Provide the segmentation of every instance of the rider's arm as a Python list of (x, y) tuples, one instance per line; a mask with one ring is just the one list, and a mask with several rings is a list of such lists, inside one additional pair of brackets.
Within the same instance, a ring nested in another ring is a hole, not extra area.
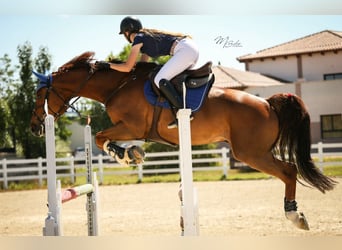
[(114, 63), (110, 63), (110, 68), (119, 71), (126, 72), (130, 72), (133, 68), (134, 67), (140, 52), (140, 50), (143, 45), (143, 43), (138, 43), (140, 44), (134, 44), (136, 45), (132, 46), (130, 54), (126, 62), (119, 64)]

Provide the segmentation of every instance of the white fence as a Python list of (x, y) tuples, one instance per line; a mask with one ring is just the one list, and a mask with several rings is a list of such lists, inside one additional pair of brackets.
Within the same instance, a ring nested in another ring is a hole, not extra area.
[[(97, 168), (99, 183), (103, 183), (103, 179), (105, 175), (128, 175), (137, 174), (139, 181), (143, 179), (144, 174), (179, 173), (179, 151), (172, 152), (146, 153), (147, 160), (142, 164), (138, 166), (135, 170), (128, 169), (123, 171), (121, 166), (115, 162), (111, 162), (111, 157), (100, 155), (92, 157), (93, 163), (93, 167)], [(0, 160), (0, 182), (2, 183), (3, 189), (7, 189), (9, 182), (13, 181), (36, 180), (41, 187), (46, 177), (46, 159), (40, 158), (36, 159), (19, 159), (13, 160), (6, 159)], [(222, 171), (222, 175), (227, 177), (230, 166), (229, 149), (225, 148), (220, 149), (204, 150), (192, 150), (193, 162), (193, 171)], [(78, 169), (85, 169), (84, 158), (65, 157), (67, 158), (56, 158), (57, 172), (57, 178), (64, 177), (70, 178), (73, 183), (76, 177), (87, 175), (84, 171), (77, 172)], [(313, 158), (318, 159), (317, 166), (322, 169), (327, 165), (342, 165), (341, 161), (337, 162), (323, 162), (324, 157), (342, 157), (342, 143), (335, 143), (327, 144), (319, 143), (312, 145), (313, 154), (311, 154)], [(205, 156), (210, 154), (210, 158)], [(176, 158), (171, 161), (170, 158)], [(199, 167), (195, 165), (202, 165)]]

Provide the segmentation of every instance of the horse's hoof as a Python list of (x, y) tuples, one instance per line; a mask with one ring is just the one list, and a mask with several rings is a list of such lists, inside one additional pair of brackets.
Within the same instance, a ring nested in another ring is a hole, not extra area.
[(298, 227), (299, 228), (305, 230), (309, 230), (309, 226), (307, 221), (306, 218), (302, 212), (300, 212), (299, 215)]
[(288, 219), (293, 222), (293, 223), (297, 228), (305, 230), (309, 230), (309, 226), (307, 221), (306, 218), (302, 212), (298, 213), (295, 211), (290, 211), (286, 213), (287, 220)]
[(145, 157), (145, 153), (141, 147), (134, 145), (132, 147), (128, 149), (128, 153), (129, 157), (135, 164), (139, 164), (144, 162), (143, 158)]

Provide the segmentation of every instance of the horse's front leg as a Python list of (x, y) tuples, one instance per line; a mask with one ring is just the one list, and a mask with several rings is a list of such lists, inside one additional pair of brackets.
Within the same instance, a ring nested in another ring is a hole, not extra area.
[(104, 150), (107, 154), (112, 156), (115, 159), (122, 165), (137, 164), (142, 163), (144, 158), (145, 154), (142, 148), (138, 146), (134, 145), (129, 146), (125, 148), (120, 146), (115, 143), (115, 141), (126, 141), (133, 140), (138, 138), (138, 136), (131, 132), (128, 128), (123, 125), (123, 122), (116, 125), (103, 131), (98, 132), (96, 135), (96, 144), (100, 149)]
[(145, 154), (142, 148), (136, 145), (131, 145), (125, 148), (119, 146), (113, 142), (112, 142), (108, 140), (104, 143), (103, 147), (104, 151), (115, 159), (122, 165), (129, 166), (127, 165), (134, 164), (139, 164), (143, 162), (143, 157), (144, 159)]

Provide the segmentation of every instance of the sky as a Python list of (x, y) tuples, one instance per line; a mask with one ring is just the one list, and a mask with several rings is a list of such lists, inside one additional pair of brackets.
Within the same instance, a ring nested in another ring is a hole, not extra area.
[[(211, 61), (216, 65), (220, 62), (222, 66), (244, 70), (244, 64), (238, 62), (236, 58), (248, 54), (253, 54), (258, 51), (318, 32), (328, 30), (342, 31), (342, 15), (262, 15), (258, 14), (246, 15), (138, 15), (136, 17), (140, 19), (144, 27), (180, 32), (190, 34), (198, 45), (200, 50), (200, 57), (197, 65), (198, 67), (207, 61)], [(126, 15), (117, 15), (41, 14), (20, 14), (14, 13), (0, 14), (0, 28), (1, 34), (0, 45), (0, 57), (7, 53), (15, 64), (17, 61), (17, 46), (29, 41), (33, 48), (33, 56), (36, 56), (40, 46), (46, 46), (52, 56), (52, 72), (60, 66), (74, 57), (86, 51), (94, 51), (96, 60), (104, 60), (111, 52), (115, 55), (119, 53), (127, 43), (124, 37), (118, 34), (120, 22)]]

